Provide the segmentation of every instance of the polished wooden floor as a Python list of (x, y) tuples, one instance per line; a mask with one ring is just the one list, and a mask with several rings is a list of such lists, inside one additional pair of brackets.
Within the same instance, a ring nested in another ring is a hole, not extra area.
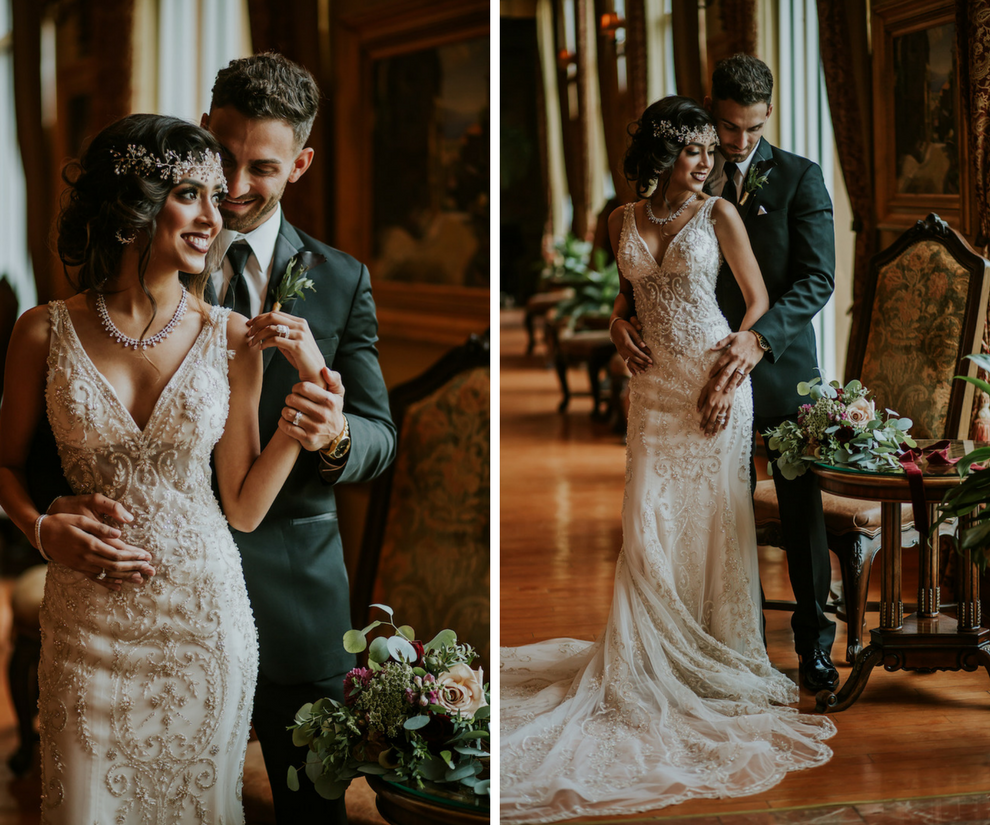
[[(503, 313), (501, 337), (500, 538), (501, 645), (512, 646), (559, 635), (593, 639), (604, 625), (611, 597), (613, 568), (621, 540), (619, 524), (624, 468), (624, 447), (622, 437), (590, 419), (590, 399), (575, 397), (567, 413), (558, 415), (559, 389), (555, 373), (546, 367), (542, 348), (527, 358), (519, 312)], [(699, 825), (731, 812), (753, 812), (753, 816), (731, 822), (765, 823), (773, 811), (832, 804), (984, 793), (990, 790), (990, 678), (985, 671), (931, 674), (876, 671), (857, 704), (834, 718), (839, 733), (830, 742), (836, 756), (825, 767), (792, 774), (767, 793), (741, 799), (693, 801), (655, 813), (660, 817), (698, 817)], [(768, 653), (776, 666), (796, 680), (797, 667), (787, 613), (767, 612)], [(761, 552), (761, 575), (767, 598), (791, 598), (783, 553), (765, 547)], [(863, 814), (836, 822), (907, 822), (903, 807), (890, 804), (869, 820)], [(905, 564), (905, 593), (916, 584), (916, 570)], [(587, 387), (587, 381), (578, 369), (570, 371), (573, 388)], [(810, 712), (814, 706), (813, 695), (803, 691), (799, 708)], [(985, 804), (972, 820), (990, 822), (990, 805)], [(840, 656), (846, 644), (841, 623), (834, 650)], [(788, 821), (813, 821), (795, 812)], [(843, 680), (851, 668), (837, 662)], [(867, 626), (877, 626), (877, 615), (869, 614)], [(941, 816), (923, 821), (958, 822)]]

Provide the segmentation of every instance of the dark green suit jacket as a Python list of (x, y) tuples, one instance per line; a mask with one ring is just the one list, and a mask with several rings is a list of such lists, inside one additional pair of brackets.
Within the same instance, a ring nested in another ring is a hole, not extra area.
[[(752, 370), (755, 415), (760, 419), (791, 415), (807, 400), (796, 393), (797, 383), (817, 377), (817, 348), (812, 319), (828, 301), (834, 286), (834, 238), (832, 206), (819, 166), (812, 161), (774, 147), (762, 138), (756, 149), (752, 167), (770, 170), (765, 184), (750, 195), (740, 211), (769, 294), (770, 308), (752, 327), (766, 338), (773, 351)], [(733, 329), (738, 329), (746, 309), (739, 287), (727, 266), (722, 266), (716, 290), (719, 305)]]
[[(307, 321), (328, 366), (339, 373), (345, 390), (344, 411), (350, 425), (351, 449), (345, 466), (336, 477), (321, 478), (319, 454), (303, 452), (262, 524), (253, 533), (232, 532), (242, 555), (244, 572), (260, 638), (260, 668), (266, 677), (280, 685), (316, 681), (353, 668), (355, 658), (342, 649), (342, 635), (351, 628), (348, 576), (345, 567), (332, 482), (363, 482), (378, 476), (394, 459), (396, 436), (377, 354), (377, 322), (368, 269), (355, 259), (298, 231), (283, 218), (275, 247), (265, 311), (272, 309), (274, 291), (292, 255), (306, 249), (326, 256), (326, 262), (308, 271), (317, 291), (285, 304), (282, 309)], [(275, 348), (264, 350), (264, 375), (259, 417), (262, 446), (273, 436), (287, 396), (299, 380), (297, 372)], [(215, 300), (209, 285), (206, 298)]]

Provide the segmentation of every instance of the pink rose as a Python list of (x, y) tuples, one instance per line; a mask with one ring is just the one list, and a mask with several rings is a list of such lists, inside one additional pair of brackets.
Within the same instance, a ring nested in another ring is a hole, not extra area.
[(864, 397), (858, 399), (847, 407), (846, 414), (847, 419), (853, 426), (863, 429), (875, 416), (875, 405), (873, 401), (868, 401)]
[(450, 711), (468, 719), (472, 718), (478, 709), (488, 704), (484, 695), (483, 670), (473, 671), (465, 664), (458, 664), (438, 677), (438, 704)]

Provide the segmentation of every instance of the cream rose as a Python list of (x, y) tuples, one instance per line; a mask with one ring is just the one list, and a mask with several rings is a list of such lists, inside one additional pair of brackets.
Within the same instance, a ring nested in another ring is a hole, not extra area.
[(488, 704), (484, 696), (483, 673), (481, 669), (474, 671), (464, 664), (458, 664), (438, 677), (438, 704), (450, 711), (468, 719), (472, 718), (478, 709)]
[(864, 428), (875, 416), (875, 403), (861, 397), (847, 407), (846, 415), (851, 424), (859, 428)]

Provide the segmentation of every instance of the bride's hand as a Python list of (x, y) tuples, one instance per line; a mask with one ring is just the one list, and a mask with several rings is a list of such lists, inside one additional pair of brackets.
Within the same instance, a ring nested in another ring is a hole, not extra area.
[(299, 373), (301, 381), (315, 384), (323, 389), (327, 387), (321, 373), (326, 364), (322, 354), (305, 319), (282, 312), (267, 312), (248, 320), (248, 333), (250, 346), (263, 350), (276, 346)]
[(109, 590), (120, 591), (122, 582), (142, 585), (155, 575), (152, 553), (121, 541), (121, 532), (116, 525), (130, 523), (134, 519), (120, 503), (100, 494), (76, 496), (60, 496), (48, 507), (48, 516), (41, 525), (42, 543), (48, 556), (58, 563), (85, 574), (96, 583)]
[(701, 414), (701, 429), (706, 435), (713, 436), (727, 427), (734, 399), (735, 388), (716, 390), (717, 378), (712, 378), (704, 387), (699, 398), (697, 406), (698, 410)]
[(652, 353), (640, 335), (641, 326), (634, 315), (629, 321), (622, 319), (617, 319), (610, 326), (610, 337), (618, 352), (625, 362), (627, 367), (633, 375), (646, 370), (653, 363), (651, 357)]

